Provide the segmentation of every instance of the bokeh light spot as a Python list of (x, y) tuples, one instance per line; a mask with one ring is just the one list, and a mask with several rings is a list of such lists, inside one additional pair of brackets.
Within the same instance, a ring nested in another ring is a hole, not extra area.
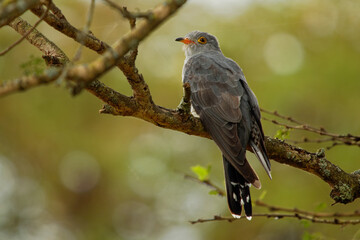
[(169, 240), (167, 239), (176, 240), (181, 240), (185, 239), (190, 240), (198, 240), (202, 239), (198, 231), (194, 228), (193, 228), (186, 226), (174, 226), (174, 227), (167, 229), (159, 239), (162, 240)]
[(155, 224), (154, 217), (150, 208), (146, 205), (140, 202), (125, 202), (121, 204), (115, 209), (113, 217), (113, 224), (115, 228), (117, 233), (124, 239), (152, 239), (151, 235), (154, 234)]
[(303, 16), (303, 21), (306, 28), (313, 34), (322, 37), (324, 37), (334, 33), (336, 29), (338, 20), (338, 12), (336, 7), (330, 2), (328, 2), (325, 6), (327, 7), (320, 7), (316, 5), (317, 6), (313, 9), (306, 12)]
[(285, 33), (278, 33), (270, 36), (265, 45), (264, 52), (264, 57), (267, 64), (272, 71), (280, 75), (287, 75), (292, 74), (298, 71), (301, 67), (303, 63), (304, 59), (304, 50), (302, 45), (297, 38), (292, 35)]
[(74, 151), (66, 155), (62, 160), (59, 167), (59, 174), (62, 182), (65, 187), (72, 191), (77, 193), (81, 193), (89, 191), (94, 188), (97, 184), (99, 180), (100, 176), (100, 168), (98, 163), (95, 158), (87, 153), (78, 151)]

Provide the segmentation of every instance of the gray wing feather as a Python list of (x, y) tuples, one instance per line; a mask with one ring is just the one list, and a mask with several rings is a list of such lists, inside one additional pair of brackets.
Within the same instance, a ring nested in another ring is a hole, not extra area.
[(220, 56), (225, 60), (219, 63), (219, 54), (215, 57), (203, 54), (200, 54), (189, 58), (184, 66), (183, 77), (183, 81), (189, 83), (191, 88), (191, 99), (192, 105), (202, 121), (205, 127), (221, 150), (223, 154), (236, 169), (242, 174), (245, 179), (256, 187), (260, 187), (260, 183), (258, 177), (245, 158), (245, 152), (251, 136), (252, 121), (251, 118), (251, 97), (239, 79), (245, 79), (240, 68), (236, 65), (238, 69), (231, 66), (231, 64), (226, 63), (227, 58)]

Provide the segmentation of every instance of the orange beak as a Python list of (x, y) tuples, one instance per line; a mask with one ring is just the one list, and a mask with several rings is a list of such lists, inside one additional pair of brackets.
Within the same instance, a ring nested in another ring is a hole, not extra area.
[(189, 44), (193, 43), (195, 42), (187, 38), (179, 37), (180, 38), (176, 38), (175, 41), (178, 41), (188, 45)]

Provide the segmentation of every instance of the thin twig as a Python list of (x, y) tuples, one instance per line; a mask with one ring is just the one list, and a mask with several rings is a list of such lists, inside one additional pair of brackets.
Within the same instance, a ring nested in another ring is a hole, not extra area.
[(85, 36), (89, 33), (90, 26), (92, 21), (95, 7), (95, 0), (91, 0), (90, 6), (89, 9), (87, 16), (86, 24), (85, 24), (83, 32), (84, 33), (81, 39), (80, 40), (80, 45), (76, 52), (76, 53), (73, 59), (72, 58), (72, 62), (75, 62), (79, 60), (81, 56), (82, 50), (84, 43)]
[(330, 141), (334, 143), (327, 148), (329, 149), (333, 147), (341, 144), (345, 145), (349, 145), (360, 146), (360, 136), (349, 134), (339, 134), (331, 133), (326, 130), (322, 127), (318, 128), (300, 122), (291, 117), (285, 116), (280, 114), (276, 111), (272, 112), (264, 109), (261, 109), (262, 112), (278, 117), (282, 119), (291, 122), (297, 125), (291, 125), (284, 123), (282, 123), (276, 120), (265, 118), (267, 117), (262, 117), (262, 119), (273, 123), (274, 124), (284, 127), (287, 129), (291, 129), (302, 130), (312, 132), (318, 134), (322, 136), (326, 136), (331, 137), (324, 140), (310, 140), (306, 138), (304, 141), (292, 141), (296, 143), (317, 142), (317, 143)]
[[(65, 54), (60, 48), (35, 28), (27, 37), (26, 35), (26, 40), (40, 50), (44, 54), (43, 57), (48, 65), (54, 66), (58, 66), (69, 61), (68, 57)], [(19, 17), (9, 23), (9, 26), (21, 35), (25, 35), (30, 28), (34, 27), (26, 21)]]
[(40, 0), (25, 0), (7, 1), (1, 0), (0, 3), (0, 28), (8, 24), (18, 17), (22, 15), (24, 12), (33, 7), (39, 4), (40, 4)]
[[(12, 44), (6, 49), (1, 52), (0, 51), (0, 56), (2, 56), (4, 55), (12, 49), (19, 44), (35, 29), (42, 21), (48, 12), (49, 10), (49, 2), (46, 6), (46, 10), (42, 15), (40, 18), (29, 31), (25, 34), (18, 40)], [(51, 0), (50, 1), (51, 3)]]
[(151, 18), (151, 11), (145, 12), (139, 12), (133, 13), (128, 11), (126, 7), (123, 7), (118, 5), (112, 1), (110, 0), (102, 0), (104, 1), (111, 7), (115, 9), (125, 18), (130, 19), (143, 18), (147, 19)]
[[(320, 223), (324, 224), (341, 225), (343, 226), (348, 225), (355, 225), (360, 224), (360, 219), (352, 219), (348, 220), (348, 219), (345, 220), (337, 218), (327, 219), (310, 216), (296, 213), (292, 214), (269, 213), (262, 213), (256, 214), (256, 213), (251, 216), (254, 218), (264, 217), (267, 218), (272, 218), (278, 220), (278, 219), (291, 218), (295, 218), (301, 220), (306, 220), (310, 221), (314, 223)], [(191, 221), (188, 221), (192, 224), (209, 222), (220, 221), (225, 221), (232, 222), (241, 220), (246, 218), (241, 218), (223, 217), (216, 215), (212, 218), (204, 219), (199, 219)]]
[[(355, 212), (339, 213), (312, 212), (294, 208), (287, 208), (276, 206), (271, 205), (263, 202), (259, 200), (255, 201), (255, 205), (258, 206), (267, 208), (271, 212), (281, 212), (279, 213), (256, 213), (251, 216), (256, 217), (254, 218), (263, 217), (278, 219), (285, 218), (296, 218), (302, 220), (306, 220), (310, 221), (314, 223), (331, 224), (338, 225), (351, 225), (360, 224), (360, 219), (345, 219), (351, 217), (360, 217), (360, 209), (353, 211)], [(224, 191), (211, 182), (210, 180), (202, 181), (190, 175), (185, 174), (185, 178), (203, 184), (208, 187), (217, 191), (219, 196), (226, 196)], [(238, 219), (230, 217), (223, 217), (215, 215), (213, 218), (207, 219), (201, 219), (190, 221), (191, 224), (200, 223), (210, 222), (215, 221), (225, 221), (232, 222), (238, 220)]]
[(360, 209), (358, 209), (353, 212), (338, 213), (338, 212), (333, 213), (319, 212), (311, 212), (302, 210), (295, 208), (287, 208), (276, 206), (270, 205), (259, 200), (255, 201), (256, 206), (266, 207), (269, 211), (274, 212), (287, 212), (301, 214), (314, 217), (321, 218), (341, 217), (359, 217), (360, 215)]
[(65, 20), (66, 22), (66, 19), (64, 15), (63, 15), (61, 10), (52, 2), (51, 1), (50, 8), (51, 12), (60, 20)]
[[(81, 32), (79, 42), (80, 44), (72, 60), (64, 67), (61, 75), (57, 81), (58, 83), (62, 82), (65, 77), (66, 77), (68, 71), (73, 64), (79, 60), (80, 60), (86, 36), (89, 32), (90, 27), (93, 17), (95, 6), (95, 0), (91, 0), (89, 10), (88, 12), (86, 22), (83, 31)], [(67, 86), (70, 87), (72, 95), (74, 95), (79, 94), (85, 85), (83, 83), (79, 83), (75, 85), (73, 84), (68, 83)], [(65, 18), (63, 15), (61, 17)]]
[[(111, 49), (111, 46), (97, 38), (91, 34), (86, 34), (82, 31), (76, 28), (68, 22), (64, 15), (62, 14), (60, 9), (53, 3), (50, 6), (50, 8), (53, 13), (50, 12), (45, 16), (44, 21), (49, 25), (65, 35), (80, 43), (80, 40), (82, 40), (84, 45), (102, 55), (106, 50)], [(38, 7), (36, 7), (30, 10), (39, 17), (43, 14), (44, 10)]]
[(197, 182), (205, 185), (216, 191), (218, 195), (222, 197), (226, 196), (225, 192), (220, 188), (214, 184), (209, 180), (200, 180), (197, 178), (187, 174), (184, 175), (185, 179), (189, 179), (195, 182)]

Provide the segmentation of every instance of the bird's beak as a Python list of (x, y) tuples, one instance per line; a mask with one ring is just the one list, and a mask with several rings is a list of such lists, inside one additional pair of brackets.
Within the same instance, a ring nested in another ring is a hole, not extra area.
[(178, 37), (180, 38), (176, 38), (175, 41), (178, 41), (183, 43), (187, 45), (191, 43), (194, 43), (194, 41), (193, 41), (188, 38)]

